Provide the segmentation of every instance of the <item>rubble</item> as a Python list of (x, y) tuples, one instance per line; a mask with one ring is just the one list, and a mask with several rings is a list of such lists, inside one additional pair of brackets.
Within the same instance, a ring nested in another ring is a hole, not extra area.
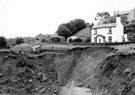
[(59, 89), (59, 85), (58, 81), (56, 84), (57, 78), (57, 74), (56, 72), (52, 61), (53, 55), (46, 55), (42, 58), (30, 58), (29, 56), (20, 54), (13, 55), (16, 57), (10, 57), (10, 55), (6, 55), (4, 58), (7, 59), (2, 62), (4, 63), (0, 63), (1, 64), (3, 64), (4, 65), (0, 67), (0, 94), (4, 94), (3, 93), (7, 94), (16, 95), (20, 95), (20, 93), (25, 93), (21, 95), (29, 95), (27, 94), (36, 95), (43, 95), (41, 94), (48, 95), (58, 95)]

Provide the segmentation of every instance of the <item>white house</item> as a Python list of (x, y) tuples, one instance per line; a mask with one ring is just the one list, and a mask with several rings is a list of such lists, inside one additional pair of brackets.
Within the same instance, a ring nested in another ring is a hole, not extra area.
[(121, 18), (120, 17), (116, 17), (116, 23), (112, 23), (104, 24), (95, 25), (92, 27), (91, 34), (91, 41), (94, 43), (99, 43), (114, 42), (124, 42), (129, 40), (127, 40), (127, 36), (128, 35), (124, 34), (124, 27), (121, 23)]

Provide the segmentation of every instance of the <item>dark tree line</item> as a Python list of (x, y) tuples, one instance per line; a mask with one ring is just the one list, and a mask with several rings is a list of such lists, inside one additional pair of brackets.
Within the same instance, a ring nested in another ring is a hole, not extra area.
[(6, 38), (5, 39), (2, 35), (0, 38), (0, 48), (2, 48), (6, 47), (7, 43)]
[(18, 44), (24, 43), (24, 39), (22, 38), (17, 38), (15, 44), (20, 45)]
[(76, 19), (67, 23), (64, 23), (60, 25), (59, 26), (56, 32), (58, 35), (63, 36), (66, 38), (67, 38), (75, 34), (82, 29), (86, 28), (88, 24), (88, 22), (87, 24), (84, 20), (80, 19)]

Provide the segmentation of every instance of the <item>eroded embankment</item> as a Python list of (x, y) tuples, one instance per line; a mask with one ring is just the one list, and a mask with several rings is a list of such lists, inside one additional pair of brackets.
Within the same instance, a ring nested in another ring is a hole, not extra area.
[[(55, 58), (56, 70), (58, 74), (58, 78), (61, 84), (61, 86), (65, 86), (74, 80), (76, 82), (76, 86), (79, 87), (85, 87), (90, 88), (93, 94), (94, 95), (135, 95), (135, 56), (134, 52), (119, 52), (119, 51), (109, 47), (92, 47), (90, 48), (84, 48), (86, 49), (78, 48), (74, 49), (70, 51), (64, 56), (56, 56)], [(71, 95), (73, 94), (68, 94)]]
[(55, 95), (53, 94), (58, 95), (59, 89), (59, 84), (57, 80), (57, 74), (54, 67), (53, 62), (54, 57), (56, 57), (52, 54), (49, 54), (41, 56), (34, 57), (30, 57), (26, 55), (20, 54), (10, 54), (2, 52), (0, 52), (0, 94), (9, 95)]
[[(60, 86), (62, 88), (61, 92), (65, 92), (65, 93), (61, 95), (80, 95), (78, 94), (71, 94), (73, 93), (67, 94), (69, 90), (73, 90), (69, 92), (77, 92), (82, 93), (79, 91), (85, 91), (86, 93), (90, 90), (91, 90), (93, 95), (135, 95), (135, 55), (134, 48), (129, 48), (129, 50), (122, 50), (120, 51), (110, 47), (91, 47), (87, 48), (75, 48), (71, 50), (70, 50), (65, 54), (46, 54), (41, 56), (31, 57), (30, 57), (26, 55), (18, 54), (14, 54), (0, 53), (0, 94), (4, 93), (12, 95), (53, 95), (58, 95), (59, 89)], [(74, 88), (76, 87), (82, 87), (84, 88)], [(88, 89), (86, 89), (83, 87), (87, 87)], [(87, 94), (85, 95), (89, 95), (91, 94)]]

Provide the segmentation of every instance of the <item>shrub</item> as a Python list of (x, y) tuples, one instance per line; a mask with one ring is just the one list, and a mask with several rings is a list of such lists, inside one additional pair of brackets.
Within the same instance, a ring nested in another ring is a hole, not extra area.
[(15, 43), (18, 45), (22, 43), (24, 43), (24, 39), (22, 38), (17, 38)]
[(42, 41), (40, 42), (46, 42), (48, 41), (44, 38), (40, 40)]
[(6, 39), (4, 37), (0, 37), (0, 48), (6, 47), (7, 43)]
[(88, 37), (84, 40), (84, 44), (85, 43), (91, 42), (91, 38), (89, 37)]
[(75, 42), (81, 43), (82, 41), (82, 39), (78, 38), (74, 39), (74, 43)]

